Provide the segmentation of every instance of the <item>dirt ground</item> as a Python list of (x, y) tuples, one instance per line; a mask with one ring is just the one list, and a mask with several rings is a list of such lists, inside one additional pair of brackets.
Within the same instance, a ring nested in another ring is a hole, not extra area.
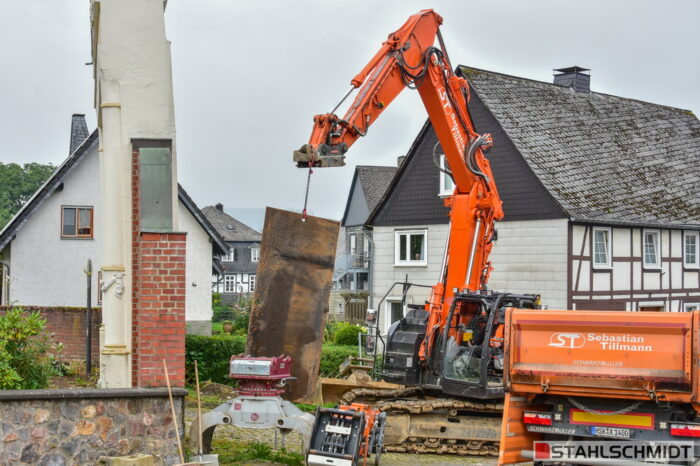
[[(227, 441), (250, 442), (259, 442), (266, 443), (276, 449), (284, 447), (289, 451), (301, 452), (301, 436), (294, 432), (284, 438), (280, 435), (275, 435), (278, 429), (243, 429), (230, 426), (218, 426), (215, 431), (213, 442)], [(489, 466), (498, 464), (496, 458), (488, 457), (482, 457), (447, 455), (420, 455), (408, 453), (382, 453), (380, 465), (394, 466), (423, 465), (431, 464), (435, 465), (456, 466), (460, 465)], [(196, 416), (196, 408), (188, 407), (186, 411), (186, 428), (188, 433), (192, 422)], [(374, 464), (373, 459), (369, 459), (368, 464)], [(229, 463), (221, 462), (223, 466)], [(208, 409), (203, 409), (204, 413)]]

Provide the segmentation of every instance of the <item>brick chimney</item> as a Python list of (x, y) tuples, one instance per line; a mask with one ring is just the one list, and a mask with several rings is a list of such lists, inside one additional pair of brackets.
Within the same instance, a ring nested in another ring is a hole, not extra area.
[(222, 203), (217, 203), (215, 206), (216, 209), (222, 212), (224, 211), (223, 207), (224, 207)]
[(71, 131), (70, 140), (69, 155), (73, 153), (88, 136), (89, 136), (89, 132), (87, 126), (84, 114), (73, 114), (71, 122)]
[(590, 93), (590, 69), (575, 66), (564, 68), (554, 69), (554, 84), (560, 86), (570, 88), (577, 92)]

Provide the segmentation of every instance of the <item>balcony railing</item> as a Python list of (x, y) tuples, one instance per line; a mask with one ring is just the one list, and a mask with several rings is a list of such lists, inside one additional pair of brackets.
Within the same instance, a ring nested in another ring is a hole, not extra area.
[(364, 253), (358, 253), (350, 254), (348, 253), (342, 254), (336, 258), (334, 269), (334, 273), (333, 280), (336, 281), (340, 280), (343, 276), (349, 272), (369, 272), (369, 254), (362, 252)]

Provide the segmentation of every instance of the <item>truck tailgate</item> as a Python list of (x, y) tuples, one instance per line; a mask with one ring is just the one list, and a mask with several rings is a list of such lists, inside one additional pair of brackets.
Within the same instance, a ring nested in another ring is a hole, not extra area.
[(606, 390), (644, 391), (661, 390), (675, 392), (691, 392), (693, 313), (667, 313), (604, 311), (566, 311), (509, 309), (506, 330), (506, 345), (508, 353), (507, 384), (532, 385), (532, 393), (567, 387), (594, 387)]

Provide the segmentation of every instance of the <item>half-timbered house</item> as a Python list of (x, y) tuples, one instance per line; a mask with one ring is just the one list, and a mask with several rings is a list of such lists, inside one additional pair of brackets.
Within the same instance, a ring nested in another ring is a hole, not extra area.
[[(495, 143), (488, 155), (503, 203), (505, 218), (497, 224), (498, 236), (491, 257), (494, 269), (489, 283), (492, 290), (541, 294), (543, 305), (550, 308), (689, 311), (700, 304), (700, 122), (691, 111), (590, 91), (588, 70), (576, 67), (555, 70), (554, 83), (541, 82), (462, 66), (458, 71), (470, 81), (470, 111), (478, 133), (492, 133)], [(396, 281), (407, 280), (426, 286), (437, 282), (443, 258), (448, 229), (447, 211), (442, 201), (452, 190), (451, 180), (437, 169), (433, 150), (437, 140), (429, 123), (425, 123), (384, 196), (366, 222), (374, 230), (373, 295), (381, 314), (380, 325), (384, 328), (403, 314), (400, 292), (390, 293), (380, 307), (378, 302)], [(407, 303), (422, 304), (429, 295), (429, 288), (412, 287), (407, 294)]]

